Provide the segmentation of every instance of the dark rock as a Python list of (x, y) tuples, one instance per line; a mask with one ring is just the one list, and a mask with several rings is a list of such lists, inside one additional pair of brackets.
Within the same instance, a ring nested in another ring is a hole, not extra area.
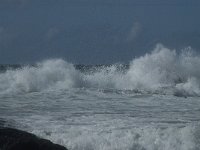
[(16, 129), (11, 128), (7, 128), (1, 127), (0, 130), (0, 150), (67, 150), (66, 148), (57, 144), (55, 144), (48, 140), (44, 139), (42, 139), (30, 133)]

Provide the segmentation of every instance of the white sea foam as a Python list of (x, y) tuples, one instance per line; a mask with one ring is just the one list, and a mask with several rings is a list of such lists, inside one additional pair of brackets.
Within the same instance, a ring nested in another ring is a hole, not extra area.
[(39, 130), (34, 130), (33, 133), (46, 138), (50, 139), (56, 143), (61, 144), (67, 147), (72, 150), (131, 150), (199, 150), (200, 142), (199, 144), (200, 136), (200, 131), (197, 126), (175, 127), (161, 128), (149, 127), (151, 126), (145, 127), (137, 127), (129, 129), (113, 130), (107, 131), (103, 129), (93, 129), (85, 127), (74, 127), (60, 130), (60, 125), (58, 130), (54, 128), (54, 131), (50, 134), (46, 135), (46, 132)]
[(39, 63), (38, 63), (36, 67), (32, 67), (28, 66), (18, 70), (10, 70), (5, 73), (0, 74), (0, 88), (1, 90), (22, 92), (31, 92), (43, 90), (51, 87), (55, 87), (62, 88), (66, 87), (70, 88), (75, 86), (79, 79), (78, 74), (78, 73), (73, 66), (73, 65), (66, 62), (60, 59), (55, 59), (57, 60), (49, 60)]
[(0, 87), (1, 91), (9, 91), (28, 92), (44, 90), (51, 88), (67, 89), (72, 88), (79, 88), (83, 87), (90, 88), (106, 89), (125, 90), (130, 90), (143, 92), (156, 93), (162, 93), (166, 94), (169, 93), (174, 94), (178, 96), (200, 96), (200, 71), (198, 68), (200, 65), (200, 55), (194, 55), (191, 48), (185, 49), (179, 54), (177, 54), (176, 50), (171, 50), (167, 48), (160, 44), (158, 44), (154, 50), (150, 53), (140, 57), (134, 59), (130, 62), (130, 66), (128, 70), (124, 71), (119, 71), (116, 65), (99, 69), (92, 73), (86, 74), (80, 71), (75, 69), (73, 65), (63, 60), (59, 59), (49, 60), (38, 63), (36, 67), (25, 67), (21, 69), (15, 70), (10, 70), (4, 73), (0, 73)]

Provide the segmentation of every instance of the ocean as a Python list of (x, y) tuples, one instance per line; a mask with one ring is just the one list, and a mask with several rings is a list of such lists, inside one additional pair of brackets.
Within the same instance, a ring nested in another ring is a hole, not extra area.
[(180, 52), (166, 48), (161, 45), (158, 45), (153, 51), (142, 56), (134, 58), (130, 63), (126, 65), (118, 63), (111, 65), (75, 65), (64, 60), (60, 59), (52, 59), (39, 62), (34, 65), (1, 65), (0, 78), (0, 119), (6, 121), (5, 126), (9, 126), (30, 132), (40, 137), (48, 139), (58, 144), (65, 146), (70, 150), (200, 150), (200, 64), (200, 56), (190, 48), (186, 48)]

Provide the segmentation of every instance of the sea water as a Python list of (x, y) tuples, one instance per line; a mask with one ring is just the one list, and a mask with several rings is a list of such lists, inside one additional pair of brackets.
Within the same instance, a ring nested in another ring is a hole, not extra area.
[(129, 65), (115, 64), (107, 66), (76, 66), (61, 59), (53, 59), (40, 62), (33, 66), (27, 65), (13, 68), (9, 67), (2, 69), (0, 75), (0, 119), (7, 121), (5, 125), (24, 130), (30, 132), (59, 144), (66, 146), (70, 150), (200, 150), (200, 97), (200, 56), (189, 48), (185, 49), (179, 53), (174, 50), (171, 50), (161, 45), (157, 45), (157, 47), (150, 53), (132, 60)]

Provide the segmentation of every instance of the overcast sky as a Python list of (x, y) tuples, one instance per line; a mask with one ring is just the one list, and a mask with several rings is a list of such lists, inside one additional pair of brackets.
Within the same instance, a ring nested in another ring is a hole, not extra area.
[(134, 58), (152, 50), (156, 43), (161, 43), (168, 47), (173, 48), (180, 49), (184, 47), (190, 46), (197, 50), (200, 50), (200, 0), (0, 0), (0, 64), (21, 63), (33, 63), (44, 59), (55, 58), (62, 58), (70, 62), (78, 64), (107, 64), (119, 62), (127, 63)]

